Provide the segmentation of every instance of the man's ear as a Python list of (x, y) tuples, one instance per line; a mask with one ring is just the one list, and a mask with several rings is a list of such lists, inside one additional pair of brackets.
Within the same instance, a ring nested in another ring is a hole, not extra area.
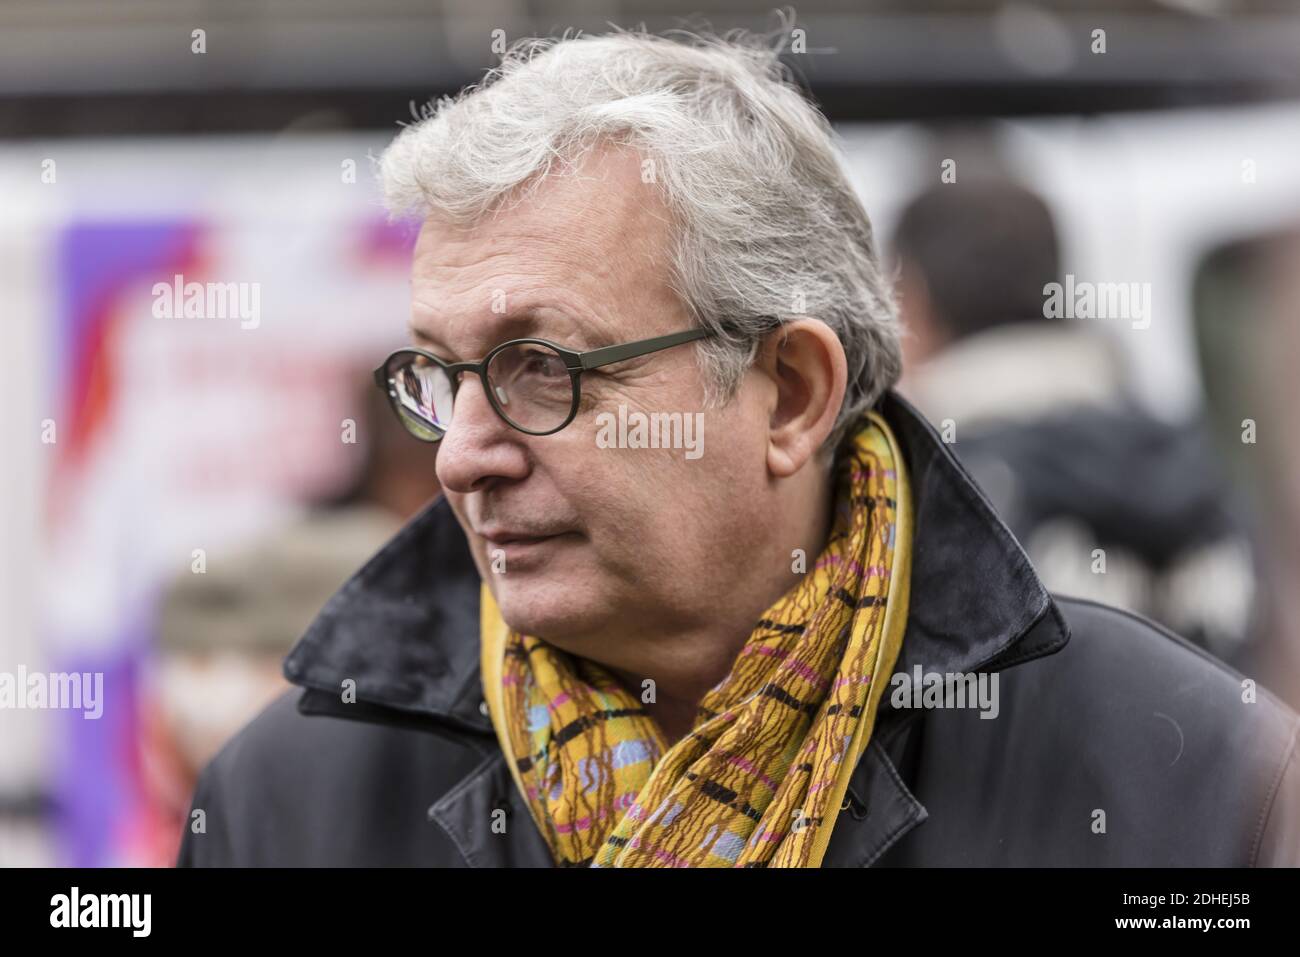
[(842, 405), (847, 386), (847, 364), (843, 347), (835, 333), (823, 322), (813, 319), (793, 320), (768, 334), (755, 365), (773, 385), (769, 407), (767, 464), (772, 476), (786, 477), (797, 473), (819, 450), (833, 429)]

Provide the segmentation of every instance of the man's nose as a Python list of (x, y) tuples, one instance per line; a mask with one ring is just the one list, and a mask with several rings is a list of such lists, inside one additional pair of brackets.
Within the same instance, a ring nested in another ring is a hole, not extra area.
[(528, 461), (523, 444), (524, 434), (512, 428), (492, 409), (479, 377), (466, 374), (461, 381), (454, 400), (452, 420), (439, 444), (435, 470), (438, 480), (444, 488), (463, 494), (479, 490), (496, 478), (519, 479), (527, 475)]

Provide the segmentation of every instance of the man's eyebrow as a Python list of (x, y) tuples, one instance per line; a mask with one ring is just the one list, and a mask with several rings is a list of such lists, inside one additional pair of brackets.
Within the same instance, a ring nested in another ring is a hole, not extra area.
[(415, 341), (427, 345), (437, 345), (438, 341), (413, 324), (408, 324), (407, 331), (409, 337)]
[[(501, 343), (512, 339), (535, 337), (545, 338), (575, 352), (590, 351), (613, 343), (607, 337), (596, 330), (583, 330), (576, 327), (566, 329), (561, 333), (544, 333), (539, 330), (545, 319), (543, 307), (529, 307), (512, 312), (496, 315), (488, 328), (497, 329), (508, 325), (513, 327), (510, 333), (500, 332), (484, 342), (481, 354), (476, 358), (482, 358), (492, 348)], [(440, 339), (427, 333), (413, 322), (408, 325), (408, 335), (424, 347), (428, 347), (445, 359), (459, 361)]]
[(408, 336), (414, 346), (431, 352), (443, 359), (450, 362), (457, 362), (462, 361), (452, 353), (442, 343), (430, 336), (414, 325), (408, 325), (407, 330)]

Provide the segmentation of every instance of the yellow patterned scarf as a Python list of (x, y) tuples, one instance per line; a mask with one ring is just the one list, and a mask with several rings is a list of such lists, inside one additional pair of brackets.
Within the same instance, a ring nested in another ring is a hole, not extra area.
[(875, 412), (867, 414), (836, 469), (836, 515), (828, 544), (811, 569), (760, 619), (725, 679), (702, 697), (692, 732), (671, 746), (637, 697), (600, 665), (571, 655), (506, 626), (485, 583), (482, 588), (482, 671), (490, 716), (517, 784), (558, 866), (668, 867), (820, 867), (852, 773), (869, 740), (878, 706), (901, 646), (908, 604), (912, 515), (905, 466), (890, 428)]

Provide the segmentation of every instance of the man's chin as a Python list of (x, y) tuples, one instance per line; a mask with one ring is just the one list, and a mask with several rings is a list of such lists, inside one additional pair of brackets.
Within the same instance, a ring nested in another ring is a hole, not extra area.
[(548, 640), (574, 632), (586, 624), (590, 615), (583, 611), (586, 601), (573, 589), (544, 575), (531, 575), (512, 578), (501, 576), (490, 585), (498, 608), (507, 625), (518, 632)]

